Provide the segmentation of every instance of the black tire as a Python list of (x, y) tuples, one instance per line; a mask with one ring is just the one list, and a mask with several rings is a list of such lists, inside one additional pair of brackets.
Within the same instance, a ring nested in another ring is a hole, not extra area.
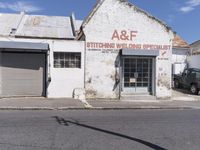
[(191, 93), (197, 95), (198, 95), (199, 91), (199, 90), (195, 84), (192, 84), (190, 88)]
[(174, 87), (176, 88), (180, 88), (180, 84), (178, 80), (176, 80), (178, 79), (174, 80)]

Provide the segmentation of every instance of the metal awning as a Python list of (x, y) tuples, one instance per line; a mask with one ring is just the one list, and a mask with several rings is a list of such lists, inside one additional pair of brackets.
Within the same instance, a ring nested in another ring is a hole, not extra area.
[(18, 50), (16, 49), (21, 50), (31, 50), (38, 51), (36, 50), (41, 51), (41, 50), (44, 51), (48, 51), (49, 49), (49, 44), (47, 43), (39, 43), (27, 42), (23, 42), (7, 41), (0, 41), (0, 49), (14, 49)]
[(132, 56), (155, 56), (153, 57), (159, 56), (159, 50), (142, 50), (128, 49), (122, 49), (122, 55), (129, 56), (127, 55)]

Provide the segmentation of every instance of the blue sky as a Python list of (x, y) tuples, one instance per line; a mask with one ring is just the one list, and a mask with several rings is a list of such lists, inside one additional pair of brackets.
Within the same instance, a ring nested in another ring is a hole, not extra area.
[[(191, 43), (197, 40), (200, 40), (200, 0), (128, 0), (132, 3), (141, 8), (160, 19), (165, 22), (184, 39), (188, 42)], [(84, 19), (88, 14), (95, 4), (97, 0), (0, 0), (0, 13), (12, 13), (19, 12), (24, 10), (30, 14), (52, 15), (61, 16), (69, 16), (74, 11), (77, 19)]]

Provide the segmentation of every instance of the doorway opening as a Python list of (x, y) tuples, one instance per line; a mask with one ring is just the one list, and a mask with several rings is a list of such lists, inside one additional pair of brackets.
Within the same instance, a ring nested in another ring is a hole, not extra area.
[(122, 84), (121, 88), (122, 94), (131, 94), (135, 95), (140, 94), (153, 95), (154, 81), (154, 67), (153, 69), (154, 61), (153, 63), (154, 58), (152, 57), (129, 57), (127, 56), (122, 58), (122, 69), (121, 74), (122, 80), (121, 84)]

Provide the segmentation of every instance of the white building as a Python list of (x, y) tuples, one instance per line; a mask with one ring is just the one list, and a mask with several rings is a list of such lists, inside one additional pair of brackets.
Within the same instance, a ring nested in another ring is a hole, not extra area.
[(189, 55), (190, 57), (190, 47), (188, 43), (180, 37), (181, 36), (176, 35), (173, 41), (172, 59), (172, 73), (173, 75), (177, 74), (181, 74), (184, 70), (184, 69), (188, 67), (188, 64), (187, 59)]
[(199, 68), (200, 70), (200, 40), (198, 41), (197, 41), (193, 43), (190, 45), (191, 49), (191, 54), (193, 54), (189, 57), (188, 57), (187, 61), (188, 60), (189, 67), (192, 68)]
[(84, 42), (74, 40), (76, 35), (76, 30), (79, 29), (81, 22), (73, 19), (75, 17), (60, 17), (28, 15), (23, 13), (20, 14), (0, 14), (0, 55), (0, 65), (1, 63), (0, 72), (0, 93), (1, 97), (20, 96), (35, 96), (58, 97), (72, 97), (73, 90), (76, 88), (84, 88)]
[(82, 26), (80, 21), (75, 20), (74, 16), (70, 17), (62, 17), (40, 16), (21, 14), (0, 14), (1, 35), (0, 40), (0, 97), (15, 96), (35, 96), (58, 97), (72, 97), (74, 90), (79, 89), (85, 90), (86, 98), (91, 99), (103, 98), (108, 99), (118, 99), (127, 95), (131, 96), (140, 95), (150, 95), (156, 98), (166, 98), (171, 97), (171, 80), (172, 42), (175, 35), (170, 28), (164, 23), (158, 19), (130, 3), (123, 0), (101, 0), (93, 9), (86, 20), (84, 20)]

